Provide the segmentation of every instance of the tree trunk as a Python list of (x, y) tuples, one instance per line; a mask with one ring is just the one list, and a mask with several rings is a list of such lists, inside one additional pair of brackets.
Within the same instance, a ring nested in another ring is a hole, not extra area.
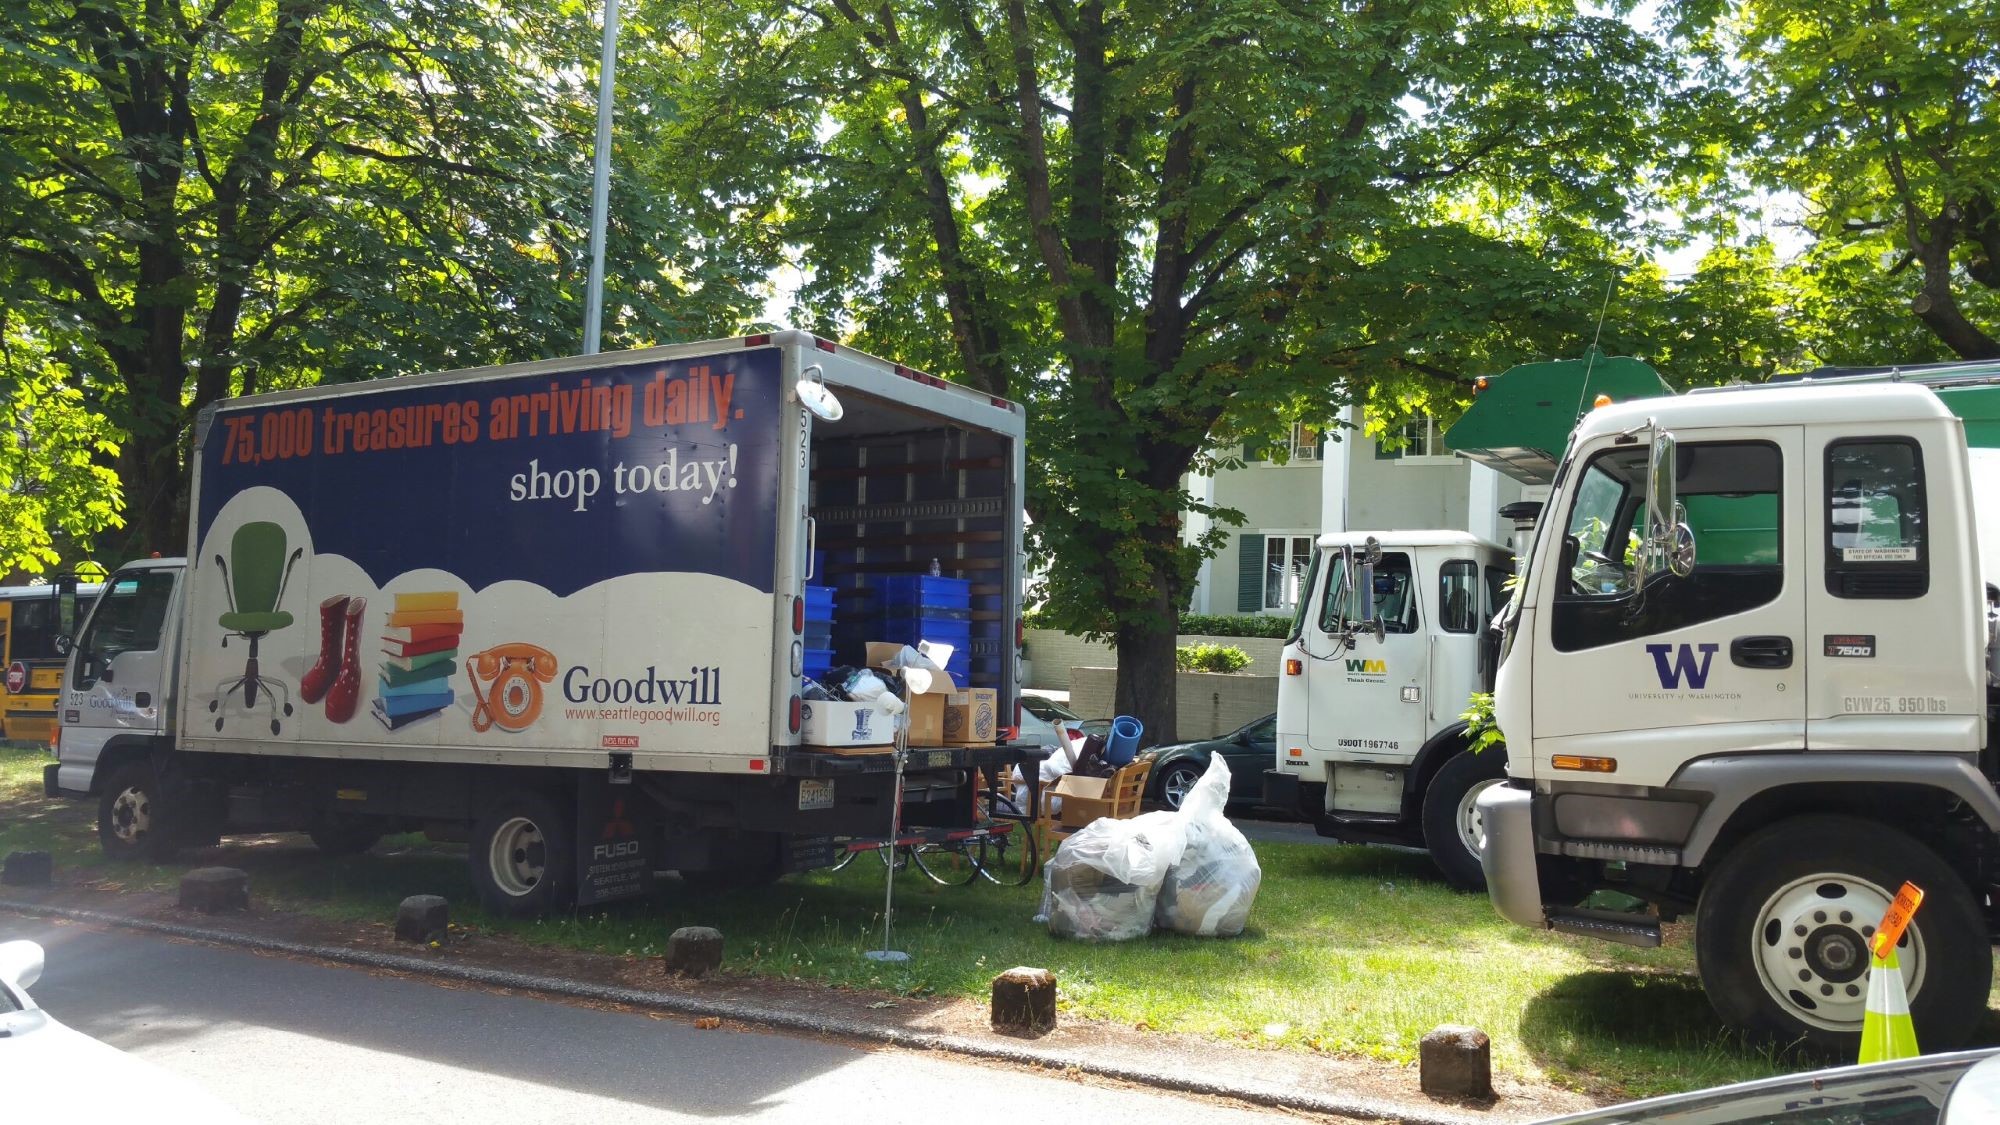
[(1177, 741), (1176, 616), (1164, 595), (1157, 599), (1163, 614), (1160, 624), (1121, 624), (1115, 635), (1117, 670), (1114, 710), (1119, 714), (1134, 717), (1143, 724), (1142, 747)]

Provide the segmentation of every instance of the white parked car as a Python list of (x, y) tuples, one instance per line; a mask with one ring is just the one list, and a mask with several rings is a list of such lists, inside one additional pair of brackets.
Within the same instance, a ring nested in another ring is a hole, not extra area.
[(19, 940), (0, 943), (0, 1076), (7, 1076), (5, 1100), (9, 1120), (48, 1121), (72, 1118), (78, 1111), (78, 1090), (145, 1091), (146, 1118), (156, 1122), (236, 1123), (250, 1120), (188, 1081), (68, 1027), (39, 1008), (26, 989), (41, 977), (45, 953), (35, 941)]

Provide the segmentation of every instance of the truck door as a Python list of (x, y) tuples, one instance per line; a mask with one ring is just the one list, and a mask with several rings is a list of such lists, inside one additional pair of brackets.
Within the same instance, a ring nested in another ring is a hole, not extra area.
[(1696, 540), (1696, 565), (1687, 577), (1651, 572), (1640, 589), (1631, 588), (1634, 530), (1642, 525), (1648, 474), (1647, 441), (1609, 437), (1578, 453), (1558, 511), (1547, 513), (1559, 535), (1531, 578), (1545, 612), (1536, 615), (1533, 681), (1534, 776), (1649, 785), (1664, 784), (1678, 764), (1705, 754), (1803, 748), (1805, 732), (1806, 595), (1797, 562), (1805, 557), (1803, 427), (1759, 427), (1681, 435), (1677, 458), (1677, 490)]
[[(1965, 456), (1941, 429), (1925, 431), (1921, 439), (1862, 426), (1813, 427), (1806, 467), (1808, 555), (1796, 571), (1806, 592), (1809, 633), (1802, 654), (1813, 666), (1807, 697), (1810, 748), (1962, 752), (1980, 747), (1977, 719), (1985, 696), (1979, 656), (1986, 647), (1980, 577), (1968, 548), (1972, 537), (1959, 518), (1958, 476), (1948, 469)], [(1955, 527), (1958, 534), (1930, 534), (1934, 527)]]
[(119, 732), (163, 733), (172, 683), (172, 628), (182, 570), (176, 566), (120, 571), (108, 582), (69, 654), (63, 704), (63, 762), (66, 770), (74, 754), (82, 754), (86, 766), (95, 760), (94, 750)]
[(1341, 556), (1328, 555), (1329, 579), (1316, 621), (1307, 622), (1305, 632), (1311, 636), (1311, 681), (1307, 733), (1313, 750), (1346, 761), (1410, 762), (1424, 741), (1426, 706), (1423, 698), (1430, 679), (1430, 651), (1412, 556), (1407, 551), (1385, 550), (1374, 571), (1374, 590), (1363, 592), (1357, 582), (1353, 597), (1372, 596), (1385, 630), (1381, 639), (1358, 627), (1359, 607), (1347, 598)]
[(1491, 616), (1477, 558), (1447, 558), (1440, 563), (1433, 586), (1436, 596), (1436, 628), (1430, 631), (1430, 679), (1425, 698), (1426, 736), (1453, 722), (1465, 710), (1470, 694), (1484, 689), (1484, 629)]

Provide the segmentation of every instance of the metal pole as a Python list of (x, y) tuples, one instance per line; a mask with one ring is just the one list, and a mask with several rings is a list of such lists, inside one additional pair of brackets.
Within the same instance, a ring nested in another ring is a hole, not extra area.
[(897, 733), (895, 743), (894, 793), (892, 801), (892, 820), (889, 844), (890, 851), (885, 882), (884, 933), (882, 945), (879, 950), (864, 952), (864, 957), (871, 960), (895, 963), (907, 962), (910, 958), (909, 953), (893, 949), (891, 945), (891, 930), (893, 907), (893, 892), (896, 870), (896, 840), (900, 834), (900, 816), (902, 804), (904, 767), (907, 754), (909, 717), (907, 686), (904, 693), (905, 710), (897, 718)]
[(604, 241), (606, 228), (615, 78), (615, 63), (618, 22), (618, 0), (605, 0), (595, 152), (595, 160), (590, 242), (590, 262), (586, 301), (583, 354), (597, 354), (600, 349), (602, 312)]

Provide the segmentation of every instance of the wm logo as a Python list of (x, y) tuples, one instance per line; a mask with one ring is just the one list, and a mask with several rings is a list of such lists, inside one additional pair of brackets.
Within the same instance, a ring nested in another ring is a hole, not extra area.
[[(1713, 655), (1719, 650), (1716, 643), (1693, 645), (1683, 643), (1677, 646), (1666, 644), (1650, 644), (1644, 647), (1654, 660), (1661, 689), (1673, 689), (1681, 687), (1684, 681), (1688, 688), (1696, 690), (1705, 689)], [(1673, 657), (1671, 664), (1668, 657), (1671, 653)]]
[(1386, 674), (1386, 660), (1349, 659), (1345, 661), (1346, 669), (1349, 673), (1368, 674)]

